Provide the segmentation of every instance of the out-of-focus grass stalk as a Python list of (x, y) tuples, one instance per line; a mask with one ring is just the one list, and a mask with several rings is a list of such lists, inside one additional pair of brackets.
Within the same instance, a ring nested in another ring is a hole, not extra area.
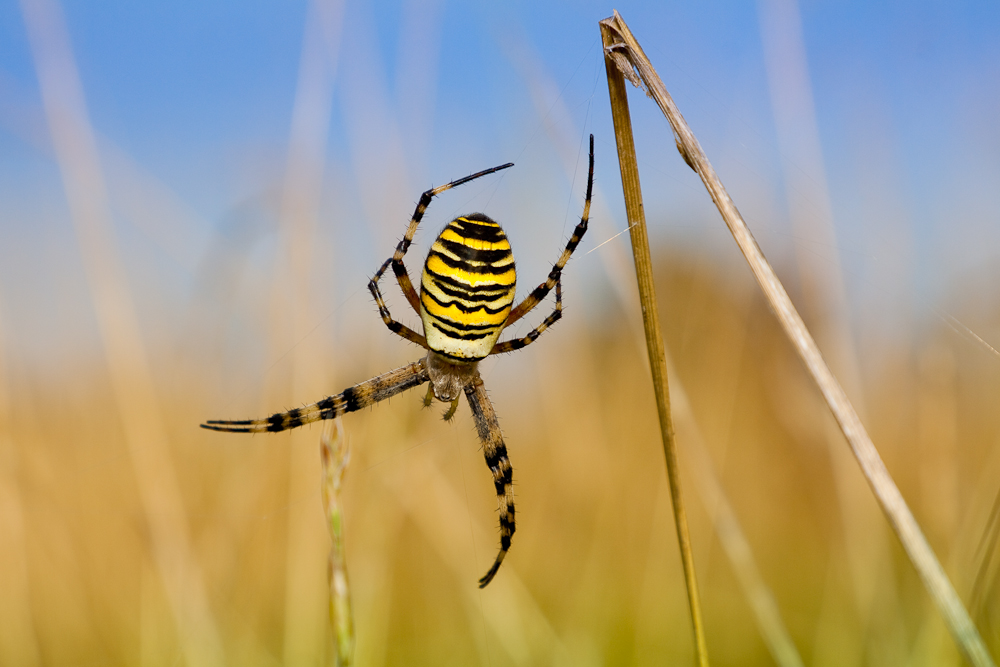
[(687, 164), (699, 174), (744, 255), (784, 330), (819, 387), (846, 437), (867, 479), (896, 533), (967, 660), (978, 667), (994, 664), (977, 630), (880, 457), (851, 403), (823, 359), (812, 337), (707, 158), (648, 59), (619, 14), (615, 12), (614, 16), (601, 22), (609, 71), (613, 63), (638, 86), (640, 78), (648, 94), (655, 99), (672, 127), (678, 149)]
[[(340, 0), (311, 0), (306, 12), (281, 197), (279, 223), (282, 250), (274, 267), (268, 324), (273, 357), (291, 355), (291, 390), (296, 395), (308, 395), (320, 388), (316, 354), (308, 354), (300, 344), (315, 324), (315, 316), (310, 306), (313, 272), (316, 261), (316, 231), (320, 215), (331, 109), (340, 44), (343, 4)], [(294, 446), (288, 449), (288, 493), (283, 660), (284, 664), (302, 664), (315, 661), (322, 648), (325, 624), (319, 611), (322, 601), (314, 578), (322, 564), (322, 553), (311, 519), (297, 508), (299, 494), (303, 486), (299, 481), (310, 479), (315, 474), (313, 450)], [(333, 372), (331, 360), (324, 360), (322, 365), (326, 372)]]
[(624, 78), (618, 66), (611, 60), (608, 49), (614, 37), (603, 21), (600, 25), (603, 42), (606, 48), (605, 62), (625, 201), (643, 319), (644, 329), (657, 406), (676, 529), (687, 588), (698, 664), (703, 667), (709, 664), (686, 514), (681, 494), (673, 425), (671, 416), (664, 343), (659, 321), (653, 278), (652, 265), (644, 214), (638, 169)]
[(187, 665), (224, 665), (224, 648), (191, 540), (181, 488), (172, 457), (171, 446), (129, 286), (129, 280), (119, 252), (101, 163), (63, 13), (57, 0), (22, 0), (21, 6), (38, 75), (43, 104), (103, 343), (112, 387), (150, 537), (152, 555), (162, 579)]
[[(467, 614), (467, 619), (482, 619), (484, 631), (488, 630), (495, 639), (489, 642), (485, 634), (479, 647), (479, 664), (492, 664), (498, 661), (493, 655), (499, 655), (501, 664), (530, 664), (536, 655), (547, 656), (548, 664), (567, 665), (596, 664), (587, 652), (588, 646), (578, 646), (566, 643), (554, 624), (549, 610), (540, 603), (536, 592), (522, 580), (514, 568), (509, 568), (502, 579), (490, 583), (491, 608), (507, 610), (507, 614), (483, 613), (483, 599), (478, 588), (466, 585), (470, 574), (469, 561), (456, 559), (456, 555), (468, 542), (470, 531), (474, 534), (487, 534), (492, 528), (480, 524), (475, 517), (463, 517), (462, 521), (440, 519), (456, 508), (467, 506), (466, 493), (458, 490), (451, 479), (431, 460), (421, 459), (406, 469), (405, 477), (385, 482), (385, 493), (395, 497), (401, 509), (423, 535), (441, 561), (450, 567)], [(424, 492), (415, 496), (404, 479), (425, 479)]]
[[(803, 667), (803, 662), (784, 622), (774, 596), (764, 580), (738, 518), (716, 473), (712, 458), (708, 451), (682, 382), (675, 382), (673, 404), (685, 445), (686, 459), (716, 531), (719, 541), (726, 553), (738, 582), (753, 613), (762, 637), (778, 667)], [(668, 369), (677, 379), (676, 366), (668, 355), (667, 360)]]
[(997, 546), (1000, 542), (1000, 492), (996, 497), (980, 542), (976, 550), (976, 558), (979, 562), (972, 588), (972, 596), (970, 602), (970, 611), (975, 618), (979, 618), (984, 611), (986, 595), (993, 587), (997, 568), (990, 565), (996, 560)]
[(334, 650), (334, 659), (332, 663), (338, 667), (346, 667), (352, 664), (355, 642), (343, 530), (343, 513), (340, 497), (342, 479), (350, 458), (350, 452), (345, 440), (340, 418), (325, 423), (320, 440), (320, 445), (323, 475), (322, 496), (331, 540), (328, 567), (330, 593), (329, 602), (330, 621), (333, 632)]
[(10, 378), (7, 367), (2, 312), (0, 312), (0, 545), (0, 589), (3, 593), (3, 602), (0, 606), (0, 664), (22, 665), (30, 667), (41, 663), (40, 647), (33, 618), (23, 500), (20, 479), (20, 455), (11, 433)]

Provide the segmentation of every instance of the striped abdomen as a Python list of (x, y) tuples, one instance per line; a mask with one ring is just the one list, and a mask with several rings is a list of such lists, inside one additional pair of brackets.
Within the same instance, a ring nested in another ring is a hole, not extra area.
[(497, 223), (485, 215), (477, 213), (453, 219), (444, 229), (431, 247), (422, 273), (420, 303), (425, 336), (430, 349), (451, 359), (474, 361), (484, 358), (490, 353), (502, 330), (514, 299), (516, 275), (514, 261), (506, 235)]

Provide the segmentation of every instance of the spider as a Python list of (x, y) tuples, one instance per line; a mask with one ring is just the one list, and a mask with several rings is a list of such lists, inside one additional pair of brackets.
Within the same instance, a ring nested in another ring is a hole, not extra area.
[[(391, 332), (428, 350), (426, 357), (330, 396), (314, 404), (254, 420), (210, 420), (200, 426), (215, 431), (247, 433), (279, 432), (365, 408), (414, 387), (430, 381), (423, 405), (430, 406), (433, 399), (451, 404), (443, 416), (448, 421), (454, 416), (462, 392), (467, 398), (493, 479), (498, 500), (501, 546), (493, 564), (479, 582), (480, 589), (492, 582), (510, 546), (515, 527), (512, 470), (496, 414), (476, 366), (488, 355), (515, 351), (532, 343), (562, 316), (561, 272), (587, 230), (594, 175), (594, 138), (591, 134), (586, 198), (580, 222), (545, 280), (514, 308), (516, 270), (509, 243), (499, 224), (480, 212), (461, 216), (448, 223), (432, 245), (422, 270), (420, 294), (415, 290), (403, 260), (432, 198), (455, 187), (514, 165), (510, 162), (454, 181), (422, 193), (405, 235), (392, 256), (383, 263), (368, 284), (384, 324)], [(423, 335), (392, 318), (377, 284), (390, 265), (404, 296), (423, 321)], [(502, 331), (534, 309), (554, 287), (556, 296), (555, 310), (524, 337), (497, 342)]]

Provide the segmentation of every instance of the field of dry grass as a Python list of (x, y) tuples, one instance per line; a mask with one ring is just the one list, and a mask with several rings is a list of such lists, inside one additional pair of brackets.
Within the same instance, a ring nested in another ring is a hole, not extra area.
[[(621, 305), (606, 295), (601, 309), (569, 317), (536, 345), (486, 366), (484, 375), (501, 418), (515, 468), (519, 523), (513, 549), (494, 584), (480, 593), (474, 583), (493, 556), (496, 540), (495, 499), (466, 408), (448, 425), (413, 392), (344, 420), (353, 455), (345, 480), (346, 533), (360, 664), (658, 664), (691, 659), (690, 631), (644, 350)], [(4, 656), (35, 656), (46, 664), (176, 664), (192, 634), (177, 627), (191, 597), (204, 596), (210, 643), (235, 664), (313, 664), (326, 649), (326, 534), (319, 493), (318, 427), (276, 436), (225, 436), (196, 429), (206, 417), (250, 415), (321, 396), (415, 355), (390, 337), (371, 312), (363, 335), (343, 336), (337, 351), (312, 335), (293, 352), (309, 362), (282, 361), (237, 391), (226, 367), (201, 360), (227, 341), (190, 337), (150, 349), (151, 372), (172, 467), (181, 507), (154, 510), (183, 516), (184, 533), (156, 536), (142, 487), (163, 483), (137, 475), (108, 372), (98, 357), (44, 378), (6, 359), (4, 438)], [(716, 534), (715, 510), (692, 468), (694, 440), (707, 451), (795, 644), (807, 664), (939, 664), (958, 660), (951, 641), (862, 481), (819, 398), (745, 274), (660, 249), (658, 287), (677, 386), (684, 385), (695, 421), (679, 416), (680, 451), (713, 663), (772, 664), (749, 607)], [(903, 345), (893, 344), (863, 368), (867, 421), (883, 455), (963, 597), (970, 600), (982, 538), (1000, 474), (996, 375), (980, 350), (934, 319)], [(996, 561), (977, 595), (979, 625), (995, 652), (1000, 634)], [(171, 579), (156, 539), (176, 555), (186, 543), (195, 575)], [(266, 345), (267, 331), (250, 327), (239, 334), (245, 349)]]

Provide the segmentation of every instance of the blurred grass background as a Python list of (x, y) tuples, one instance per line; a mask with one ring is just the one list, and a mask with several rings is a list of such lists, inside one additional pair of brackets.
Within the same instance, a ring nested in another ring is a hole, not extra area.
[[(503, 176), (449, 193), (433, 204), (409, 261), (414, 273), (436, 229), (456, 214), (482, 209), (505, 224), (518, 260), (522, 294), (545, 276), (582, 208), (586, 133), (597, 135), (597, 185), (591, 231), (567, 270), (565, 319), (534, 346), (482, 366), (515, 466), (519, 531), (497, 580), (482, 593), (474, 586), (496, 548), (495, 498), (466, 407), (447, 425), (412, 392), (344, 420), (352, 451), (343, 497), (359, 664), (655, 664), (691, 661), (690, 629), (627, 246), (625, 225), (596, 23), (612, 9), (593, 3), (507, 8), (427, 2), (231, 7), (223, 3), (150, 8), (115, 2), (90, 7), (26, 0), (0, 8), (0, 664), (315, 664), (327, 653), (326, 532), (320, 499), (319, 428), (265, 437), (222, 436), (196, 429), (203, 419), (258, 416), (308, 402), (416, 358), (418, 350), (386, 332), (365, 289), (366, 279), (390, 253), (423, 189), (511, 159), (518, 165)], [(994, 653), (1000, 652), (1000, 576), (989, 518), (1000, 488), (1000, 364), (998, 291), (1000, 13), (994, 5), (801, 5), (773, 1), (753, 5), (620, 5), (860, 409), (874, 440)], [(691, 411), (678, 415), (679, 446), (711, 654), (714, 664), (773, 664), (718, 534), (718, 501), (704, 481), (709, 460), (805, 664), (958, 664), (951, 641), (877, 508), (816, 392), (774, 322), (702, 187), (676, 154), (659, 112), (636, 95), (632, 104), (674, 392), (685, 391)], [(388, 291), (394, 314), (415, 325), (395, 289)]]

